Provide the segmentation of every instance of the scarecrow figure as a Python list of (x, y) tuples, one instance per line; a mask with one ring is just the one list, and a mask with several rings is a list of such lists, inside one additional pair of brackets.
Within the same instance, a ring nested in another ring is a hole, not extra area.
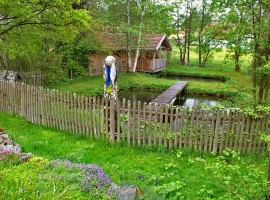
[(104, 66), (103, 64), (104, 70), (104, 77), (103, 75), (104, 81), (104, 98), (114, 98), (116, 101), (117, 97), (117, 84), (118, 68), (118, 64), (116, 58), (112, 56), (107, 56), (104, 60)]

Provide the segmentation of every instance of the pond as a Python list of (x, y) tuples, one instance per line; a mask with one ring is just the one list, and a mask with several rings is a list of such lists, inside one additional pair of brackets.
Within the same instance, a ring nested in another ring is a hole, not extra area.
[[(177, 97), (174, 101), (173, 105), (185, 106), (186, 107), (198, 106), (198, 105), (203, 103), (209, 106), (211, 106), (215, 105), (219, 103), (223, 100), (222, 97), (219, 97), (207, 95), (201, 95), (189, 94), (182, 92)], [(118, 97), (121, 101), (124, 98), (132, 102), (135, 101), (141, 101), (142, 103), (146, 102), (148, 104), (162, 93), (161, 91), (138, 90), (125, 90), (119, 92)]]

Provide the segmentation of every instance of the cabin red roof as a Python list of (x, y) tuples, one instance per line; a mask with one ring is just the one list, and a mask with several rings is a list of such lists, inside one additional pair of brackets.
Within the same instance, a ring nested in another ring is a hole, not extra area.
[(165, 34), (147, 34), (146, 33), (145, 38), (150, 41), (147, 47), (148, 50), (153, 50), (157, 51), (158, 49), (163, 48), (170, 50), (171, 50), (171, 46), (170, 43), (167, 38)]
[[(159, 51), (157, 50), (162, 49), (171, 50), (172, 49), (171, 45), (167, 37), (166, 38), (166, 34), (145, 34), (141, 39), (141, 44), (140, 49), (148, 50), (153, 51)], [(105, 36), (108, 45), (113, 47), (117, 49), (118, 50), (126, 50), (127, 48), (125, 35), (121, 34), (106, 34)], [(137, 47), (137, 35), (136, 37), (135, 35), (131, 37), (131, 49), (136, 49)]]

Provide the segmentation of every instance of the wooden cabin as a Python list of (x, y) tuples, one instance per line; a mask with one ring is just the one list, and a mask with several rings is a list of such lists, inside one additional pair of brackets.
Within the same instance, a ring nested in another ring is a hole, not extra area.
[[(166, 68), (167, 60), (166, 55), (167, 57), (167, 51), (171, 51), (171, 45), (168, 39), (165, 34), (146, 34), (142, 39), (141, 45), (139, 49), (140, 53), (137, 63), (136, 71), (141, 72), (154, 73), (162, 70)], [(130, 71), (133, 69), (128, 69), (128, 57), (127, 48), (124, 44), (124, 39), (123, 35), (106, 35), (106, 39), (109, 45), (114, 47), (113, 53), (112, 55), (117, 59), (119, 66), (119, 71)], [(103, 73), (103, 63), (104, 59), (108, 54), (95, 53), (89, 56), (89, 75), (91, 76)], [(131, 58), (131, 62), (132, 68), (135, 60), (136, 48), (136, 38), (131, 45), (132, 53)]]

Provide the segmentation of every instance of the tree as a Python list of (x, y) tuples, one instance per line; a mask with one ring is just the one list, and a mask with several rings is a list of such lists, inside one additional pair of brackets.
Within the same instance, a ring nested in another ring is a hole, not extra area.
[(181, 32), (183, 33), (184, 31), (181, 30), (181, 21), (185, 21), (183, 20), (185, 19), (183, 14), (181, 14), (182, 4), (183, 6), (182, 2), (176, 1), (177, 2), (173, 2), (173, 7), (175, 11), (176, 17), (175, 15), (176, 21), (176, 22), (174, 26), (176, 29), (176, 46), (178, 47), (179, 51), (179, 64), (182, 65), (186, 64), (185, 59), (185, 55), (183, 51), (184, 51), (184, 40), (182, 35)]
[(252, 1), (247, 5), (242, 2), (241, 6), (246, 6), (244, 10), (250, 14), (250, 19), (251, 27), (253, 38), (253, 61), (252, 65), (253, 73), (253, 81), (254, 93), (253, 91), (254, 98), (256, 101), (257, 92), (256, 88), (257, 84), (259, 85), (258, 98), (258, 103), (261, 104), (263, 103), (263, 99), (266, 99), (268, 95), (269, 84), (267, 85), (264, 83), (269, 83), (269, 74), (268, 76), (263, 73), (257, 73), (263, 70), (258, 69), (262, 67), (269, 61), (270, 51), (269, 52), (270, 46), (270, 26), (269, 22), (270, 8), (270, 2), (265, 0), (261, 0), (259, 1)]
[[(73, 3), (78, 2), (75, 0), (72, 1), (68, 0), (59, 0), (49, 1), (38, 0), (34, 1), (1, 1), (0, 4), (0, 34), (1, 38), (5, 35), (13, 31), (22, 31), (24, 26), (28, 26), (37, 27), (44, 31), (52, 30), (50, 31), (62, 31), (64, 34), (63, 27), (71, 31), (70, 37), (74, 36), (78, 27), (83, 27), (87, 26), (87, 23), (90, 18), (86, 11), (87, 10), (74, 10), (72, 6)], [(75, 28), (75, 30), (71, 30)]]
[(193, 17), (192, 13), (193, 7), (192, 0), (188, 1), (187, 2), (187, 11), (189, 14), (188, 21), (187, 42), (187, 63), (189, 66), (190, 62), (190, 51), (191, 39), (192, 23), (192, 17)]
[(132, 71), (133, 72), (135, 72), (136, 71), (137, 63), (140, 51), (141, 40), (143, 24), (143, 20), (145, 13), (147, 0), (146, 1), (142, 1), (140, 4), (141, 10), (140, 8), (141, 12), (140, 19), (139, 30), (137, 43), (137, 47), (136, 52), (134, 64)]
[(2, 53), (2, 66), (8, 66), (8, 62), (18, 56), (22, 56), (31, 57), (31, 55), (37, 52), (47, 43), (51, 41), (62, 41), (67, 42), (73, 40), (80, 29), (88, 27), (88, 23), (91, 19), (86, 10), (76, 10), (71, 6), (78, 1), (62, 0), (46, 1), (42, 0), (22, 1), (1, 1), (0, 3), (0, 46)]
[(100, 13), (100, 17), (105, 23), (106, 27), (103, 33), (117, 34), (121, 34), (125, 36), (123, 37), (119, 37), (119, 43), (121, 44), (125, 43), (126, 45), (128, 56), (128, 63), (126, 71), (128, 71), (126, 72), (132, 71), (131, 60), (131, 46), (135, 46), (135, 42), (131, 40), (131, 36), (136, 29), (134, 28), (136, 24), (134, 20), (137, 13), (136, 10), (137, 6), (135, 1), (133, 0), (128, 0), (122, 1), (118, 0), (114, 1), (109, 0), (105, 0), (101, 2), (100, 3), (100, 7), (101, 11)]
[[(223, 13), (221, 12), (224, 8), (224, 6), (218, 7), (220, 6), (214, 8), (216, 13), (220, 13), (217, 18), (217, 24), (219, 31), (218, 37), (223, 40), (226, 44), (228, 54), (225, 56), (230, 60), (234, 61), (235, 65), (235, 71), (239, 72), (241, 68), (241, 57), (250, 53), (250, 42), (249, 44), (250, 39), (251, 27), (249, 21), (249, 14), (247, 14), (243, 6), (239, 5), (237, 1), (229, 3), (230, 9)], [(227, 6), (229, 4), (226, 4), (226, 8)]]
[(260, 87), (259, 92), (259, 102), (262, 103), (266, 103), (267, 97), (268, 99), (268, 94), (270, 82), (270, 62), (269, 60), (266, 64), (256, 69), (256, 74), (258, 75), (259, 87)]
[(219, 9), (224, 11), (229, 9), (233, 20), (232, 22), (237, 22), (232, 24), (234, 25), (236, 32), (234, 32), (235, 37), (230, 37), (226, 36), (226, 39), (231, 42), (231, 41), (235, 41), (234, 48), (235, 55), (234, 57), (236, 65), (236, 70), (240, 70), (239, 61), (243, 49), (248, 51), (249, 49), (244, 47), (242, 42), (244, 37), (248, 37), (250, 40), (243, 44), (248, 44), (252, 55), (253, 59), (251, 67), (252, 76), (253, 80), (253, 91), (254, 103), (263, 104), (264, 100), (268, 98), (269, 82), (269, 76), (262, 72), (264, 67), (269, 60), (270, 50), (270, 26), (269, 22), (270, 10), (270, 2), (267, 0), (251, 0), (247, 1), (243, 0), (235, 0), (231, 1), (219, 0), (215, 0), (213, 3), (214, 7), (218, 7)]
[[(207, 26), (211, 26), (212, 18), (210, 12), (209, 7), (206, 0), (203, 0), (201, 4), (201, 8), (198, 8), (198, 30), (198, 45), (199, 63), (199, 67), (204, 67), (208, 57), (209, 53), (209, 51), (204, 51), (207, 49), (210, 50), (208, 49), (210, 48), (205, 48), (206, 40), (204, 34), (205, 30), (207, 30)], [(203, 54), (206, 53), (206, 54), (204, 57)], [(205, 35), (207, 35), (206, 33)]]
[(127, 45), (128, 59), (128, 71), (131, 71), (131, 53), (132, 55), (131, 48), (131, 14), (130, 12), (131, 8), (130, 10), (131, 5), (130, 4), (130, 0), (126, 0), (126, 11), (127, 27), (127, 38), (126, 36), (127, 41)]
[(135, 60), (133, 68), (133, 72), (137, 71), (136, 70), (137, 60), (139, 56), (141, 44), (145, 43), (144, 41), (143, 35), (149, 33), (160, 33), (171, 34), (172, 30), (171, 27), (170, 29), (173, 20), (172, 15), (172, 13), (173, 7), (165, 2), (162, 4), (155, 3), (154, 1), (150, 0), (137, 0), (138, 8), (138, 15), (136, 16), (140, 16), (139, 21), (139, 26), (136, 31), (133, 32), (138, 35), (137, 43), (137, 47), (136, 51)]
[[(136, 70), (138, 56), (139, 58), (140, 51), (139, 47), (146, 42), (144, 35), (147, 33), (170, 33), (171, 25), (171, 21), (170, 6), (166, 4), (161, 4), (151, 0), (127, 0), (123, 1), (119, 0), (114, 1), (110, 0), (105, 0), (100, 2), (101, 12), (100, 18), (105, 22), (106, 28), (102, 33), (108, 33), (116, 35), (124, 34), (124, 37), (119, 37), (119, 44), (125, 44), (128, 56), (127, 72), (135, 72)], [(131, 56), (135, 54), (135, 61), (133, 67), (131, 61)]]
[(214, 53), (219, 51), (221, 50), (220, 45), (220, 41), (218, 37), (218, 35), (219, 31), (215, 28), (218, 28), (214, 25), (207, 25), (209, 26), (205, 27), (203, 32), (200, 36), (201, 41), (199, 46), (198, 47), (198, 48), (200, 55), (199, 59), (201, 60), (200, 63), (200, 67), (205, 67), (206, 63), (212, 58)]

